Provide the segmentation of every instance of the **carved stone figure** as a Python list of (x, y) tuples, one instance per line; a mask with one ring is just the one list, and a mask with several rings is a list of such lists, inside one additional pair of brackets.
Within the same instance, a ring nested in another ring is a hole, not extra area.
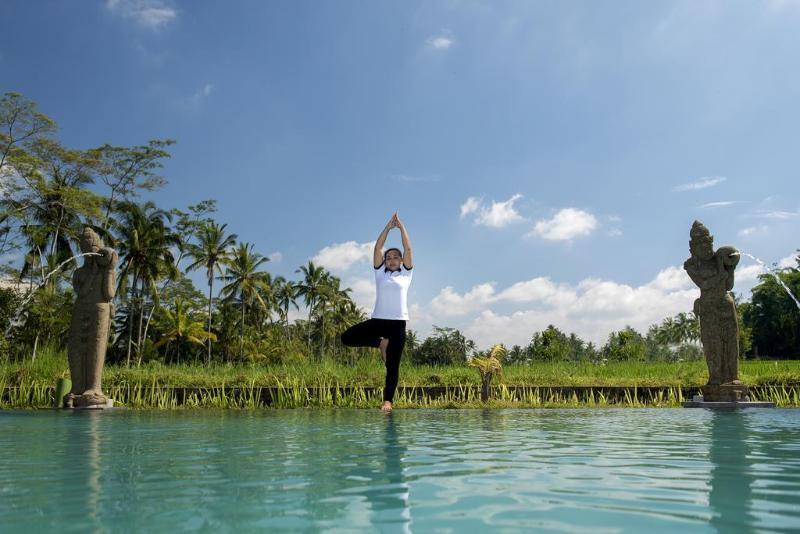
[(116, 287), (116, 275), (115, 270), (119, 255), (113, 249), (105, 247), (101, 239), (92, 229), (87, 227), (83, 231), (80, 237), (80, 248), (82, 253), (93, 253), (84, 257), (84, 265), (75, 270), (72, 281), (76, 297), (69, 334), (68, 347), (68, 356), (72, 385), (71, 392), (64, 397), (64, 405), (68, 407), (82, 407), (105, 406), (110, 402), (102, 392), (101, 382), (112, 312), (112, 302)]
[(691, 256), (684, 264), (684, 268), (693, 282), (700, 288), (701, 295), (694, 303), (694, 312), (699, 318), (702, 344), (709, 371), (709, 382), (702, 390), (706, 401), (744, 401), (748, 389), (739, 381), (738, 370), (739, 349), (738, 344), (738, 327), (735, 303), (730, 293), (734, 285), (734, 270), (740, 259), (739, 251), (731, 246), (724, 246), (714, 251), (713, 238), (708, 229), (699, 221), (695, 221), (691, 229), (689, 245)]

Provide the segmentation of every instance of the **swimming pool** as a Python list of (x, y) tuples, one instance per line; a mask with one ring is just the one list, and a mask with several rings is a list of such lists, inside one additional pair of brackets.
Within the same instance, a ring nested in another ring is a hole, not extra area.
[(733, 412), (675, 409), (455, 410), (401, 410), (387, 417), (377, 411), (335, 410), (41, 412), (25, 411), (0, 412), (0, 515), (3, 532), (66, 531), (165, 531), (171, 529), (423, 531), (547, 530), (728, 532), (741, 529), (800, 529), (800, 410), (748, 410)]

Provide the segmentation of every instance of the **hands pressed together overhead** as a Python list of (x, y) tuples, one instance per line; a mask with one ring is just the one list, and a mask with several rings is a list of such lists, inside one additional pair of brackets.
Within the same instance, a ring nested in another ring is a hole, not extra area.
[(408, 233), (403, 223), (399, 218), (396, 211), (390, 219), (376, 241), (373, 254), (374, 264), (374, 268), (377, 269), (384, 263), (383, 252), (383, 247), (390, 231), (394, 228), (399, 228), (404, 249), (402, 255), (404, 264), (408, 270), (413, 267), (413, 258), (410, 240)]
[(397, 212), (395, 212), (387, 224), (387, 229), (397, 228), (401, 228), (403, 225), (398, 216)]

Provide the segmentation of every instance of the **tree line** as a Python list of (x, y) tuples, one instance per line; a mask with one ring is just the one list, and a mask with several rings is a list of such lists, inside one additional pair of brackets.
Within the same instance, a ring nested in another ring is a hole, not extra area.
[[(158, 139), (136, 146), (103, 145), (88, 149), (69, 148), (58, 142), (56, 122), (38, 110), (36, 104), (18, 93), (6, 93), (0, 100), (0, 250), (2, 285), (0, 289), (0, 320), (5, 334), (0, 341), (0, 359), (34, 358), (42, 345), (65, 348), (73, 298), (69, 278), (78, 263), (78, 235), (84, 225), (92, 227), (119, 255), (117, 297), (114, 302), (114, 329), (107, 360), (129, 366), (155, 360), (166, 363), (247, 361), (286, 362), (326, 358), (350, 362), (367, 354), (367, 350), (342, 347), (337, 333), (366, 318), (338, 277), (310, 261), (296, 270), (296, 280), (271, 275), (265, 267), (270, 260), (216, 219), (213, 199), (183, 208), (163, 209), (151, 201), (141, 201), (140, 194), (159, 190), (167, 182), (160, 173), (174, 140)], [(599, 348), (553, 326), (533, 334), (529, 345), (512, 347), (507, 354), (512, 362), (555, 361), (675, 360), (701, 358), (697, 321), (692, 314), (679, 314), (641, 334), (629, 328), (611, 334), (606, 344)], [(800, 314), (772, 276), (763, 276), (748, 302), (740, 302), (743, 353), (752, 356), (797, 357), (800, 353)], [(475, 344), (456, 329), (435, 327), (432, 334), (420, 342), (415, 332), (409, 332), (405, 356), (415, 363), (448, 364), (463, 362), (475, 352)], [(777, 275), (796, 293), (800, 290), (800, 273), (793, 267)], [(197, 288), (188, 275), (193, 272), (203, 272), (207, 287)], [(305, 305), (305, 316), (290, 321), (292, 311), (299, 312), (301, 303)]]

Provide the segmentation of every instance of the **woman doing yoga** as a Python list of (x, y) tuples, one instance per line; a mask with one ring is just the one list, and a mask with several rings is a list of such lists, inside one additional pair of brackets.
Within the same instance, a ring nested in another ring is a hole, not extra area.
[[(371, 319), (355, 325), (345, 331), (341, 336), (342, 343), (347, 346), (356, 347), (379, 347), (386, 369), (386, 375), (382, 411), (391, 412), (393, 399), (398, 381), (400, 361), (406, 338), (406, 322), (408, 318), (407, 301), (407, 294), (412, 278), (413, 259), (411, 246), (408, 234), (403, 224), (395, 213), (382, 231), (375, 244), (373, 262), (376, 286), (376, 299), (374, 311)], [(384, 252), (383, 247), (389, 232), (394, 228), (399, 228), (404, 251), (392, 247)]]

